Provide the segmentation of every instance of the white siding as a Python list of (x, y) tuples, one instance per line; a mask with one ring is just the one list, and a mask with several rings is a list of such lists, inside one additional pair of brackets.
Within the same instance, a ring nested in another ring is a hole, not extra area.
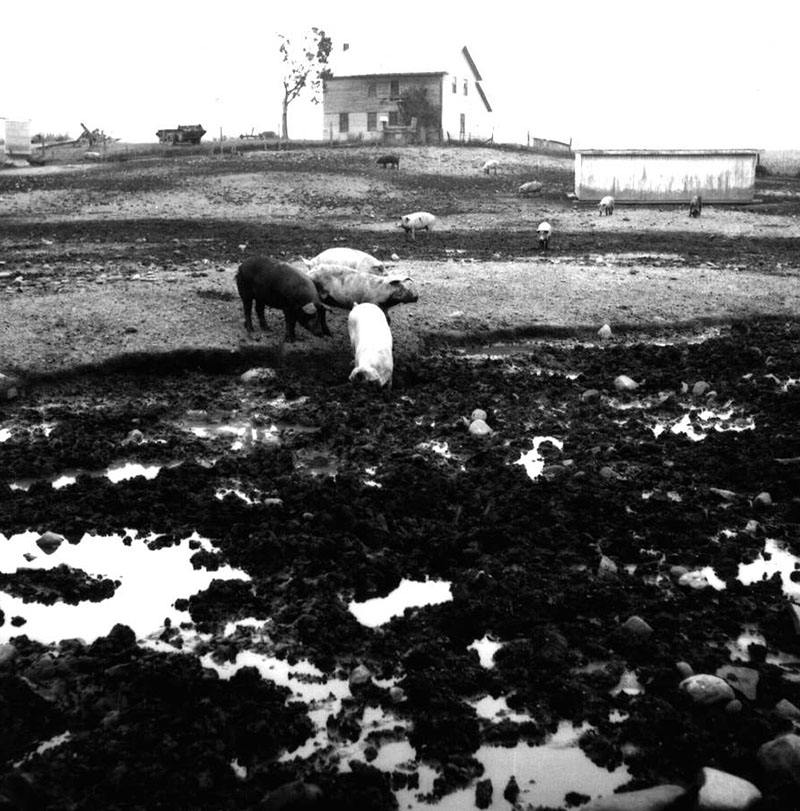
[(575, 192), (579, 199), (586, 201), (597, 201), (607, 194), (614, 195), (616, 202), (667, 203), (687, 203), (694, 194), (701, 194), (704, 202), (733, 203), (753, 200), (758, 150), (586, 150), (575, 152)]

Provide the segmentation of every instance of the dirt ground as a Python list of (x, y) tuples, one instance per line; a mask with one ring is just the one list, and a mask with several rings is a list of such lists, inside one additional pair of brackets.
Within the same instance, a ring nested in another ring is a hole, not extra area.
[[(760, 769), (757, 748), (795, 725), (775, 708), (785, 699), (800, 708), (800, 645), (790, 609), (796, 575), (770, 571), (766, 542), (800, 554), (800, 234), (798, 180), (759, 177), (754, 204), (705, 207), (697, 220), (680, 207), (619, 206), (612, 218), (572, 199), (572, 165), (564, 159), (486, 148), (404, 147), (399, 171), (379, 169), (374, 148), (317, 148), (215, 157), (175, 157), (0, 172), (0, 372), (18, 379), (20, 395), (0, 405), (0, 534), (51, 531), (78, 545), (85, 534), (154, 533), (165, 547), (199, 533), (218, 550), (195, 554), (194, 568), (237, 567), (249, 576), (178, 597), (191, 621), (153, 629), (154, 648), (123, 624), (95, 640), (65, 639), (49, 645), (26, 635), (26, 614), (2, 617), (0, 716), (6, 730), (0, 775), (0, 808), (36, 809), (419, 808), (468, 788), (470, 806), (486, 807), (482, 746), (544, 743), (565, 721), (591, 724), (578, 743), (593, 764), (630, 773), (624, 791), (676, 782), (692, 803), (699, 771), (709, 766), (743, 777), (763, 792), (758, 809), (796, 808), (796, 790)], [(392, 309), (395, 375), (390, 394), (351, 385), (345, 314), (330, 314), (333, 336), (282, 343), (282, 314), (268, 311), (269, 333), (247, 336), (232, 276), (242, 258), (260, 253), (293, 260), (335, 245), (366, 249), (416, 280), (420, 301)], [(292, 757), (315, 733), (309, 704), (245, 666), (227, 680), (208, 664), (233, 665), (255, 652), (313, 665), (333, 683), (365, 665), (374, 679), (351, 692), (323, 722), (329, 745)], [(0, 589), (30, 602), (108, 600), (114, 582), (78, 568), (41, 569), (1, 570)], [(347, 605), (386, 595), (404, 579), (448, 581), (453, 600), (414, 610), (376, 629), (357, 622)], [(696, 674), (727, 674), (737, 701), (697, 705), (679, 685), (689, 666)], [(159, 467), (157, 476), (113, 483), (101, 475), (79, 475), (69, 488), (50, 485), (63, 470), (100, 471), (121, 460)], [(595, 794), (576, 777), (565, 773), (563, 800), (544, 806), (534, 785), (522, 785), (518, 808), (581, 807)], [(237, 449), (222, 435), (186, 431), (187, 418), (211, 427), (238, 420), (254, 428), (251, 441)], [(437, 230), (410, 243), (396, 225), (399, 216), (417, 209), (437, 214)], [(412, 761), (384, 769), (380, 751), (401, 740), (414, 747)], [(507, 701), (506, 716), (486, 719), (473, 704), (484, 696)], [(485, 667), (471, 643), (487, 636), (501, 646)], [(467, 430), (473, 410), (484, 409), (491, 434), (478, 438)], [(554, 226), (550, 252), (539, 251), (535, 230), (542, 219)], [(758, 560), (769, 573), (745, 585), (739, 567)], [(718, 583), (695, 589), (681, 574), (713, 571)], [(519, 198), (515, 189), (532, 178), (545, 185), (539, 197)], [(390, 731), (370, 732), (369, 718), (378, 711), (395, 721)], [(263, 627), (226, 633), (226, 624), (261, 617)], [(437, 774), (431, 791), (413, 793), (426, 767)], [(542, 462), (534, 475), (520, 462), (535, 446)], [(489, 156), (503, 161), (497, 178), (479, 172)], [(494, 783), (492, 808), (505, 808), (504, 783)], [(269, 369), (253, 384), (239, 377), (253, 366)], [(256, 428), (275, 424), (274, 441), (261, 442)], [(295, 781), (301, 796), (282, 797), (278, 787)], [(614, 689), (631, 672), (638, 689)], [(756, 640), (731, 653), (744, 630)], [(624, 374), (637, 388), (618, 389)], [(758, 689), (741, 689), (746, 674)]]

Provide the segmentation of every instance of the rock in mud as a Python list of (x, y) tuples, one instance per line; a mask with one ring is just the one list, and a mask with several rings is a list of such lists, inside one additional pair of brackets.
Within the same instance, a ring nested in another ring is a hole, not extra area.
[(614, 387), (619, 391), (631, 391), (636, 390), (640, 385), (627, 375), (618, 375), (614, 381)]
[(777, 782), (796, 786), (800, 786), (800, 735), (789, 733), (777, 737), (763, 744), (757, 751), (757, 759), (762, 769), (766, 775)]
[(705, 767), (701, 771), (699, 779), (700, 787), (697, 799), (697, 811), (745, 811), (751, 808), (761, 799), (762, 795), (757, 787), (743, 778), (709, 767)]
[(723, 679), (717, 676), (709, 674), (698, 674), (685, 679), (680, 683), (679, 688), (690, 696), (696, 704), (710, 704), (734, 699), (733, 688)]

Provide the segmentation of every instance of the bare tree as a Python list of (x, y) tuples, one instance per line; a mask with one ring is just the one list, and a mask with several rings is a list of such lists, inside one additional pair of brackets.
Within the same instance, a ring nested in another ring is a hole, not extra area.
[(313, 27), (303, 35), (302, 43), (294, 45), (284, 33), (278, 35), (281, 42), (280, 51), (286, 69), (283, 79), (284, 94), (282, 104), (281, 138), (288, 141), (288, 107), (307, 86), (312, 94), (312, 102), (318, 103), (324, 80), (331, 77), (332, 73), (326, 66), (332, 49), (332, 40), (319, 28)]

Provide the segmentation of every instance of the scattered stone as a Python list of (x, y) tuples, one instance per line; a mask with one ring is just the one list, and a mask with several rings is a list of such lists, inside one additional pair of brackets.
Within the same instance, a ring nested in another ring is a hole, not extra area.
[(730, 714), (736, 714), (742, 711), (743, 707), (742, 702), (738, 699), (733, 699), (725, 705), (725, 711)]
[(469, 426), (469, 432), (472, 436), (483, 437), (490, 435), (492, 433), (492, 429), (488, 425), (483, 419), (474, 419)]
[(692, 395), (696, 397), (700, 397), (707, 393), (711, 389), (710, 384), (704, 381), (697, 381), (692, 388)]
[(684, 679), (685, 679), (695, 674), (694, 673), (693, 668), (686, 662), (683, 661), (676, 663), (676, 668), (679, 674)]
[(614, 381), (615, 388), (619, 391), (631, 391), (636, 390), (640, 385), (627, 375), (619, 375)]
[(133, 429), (123, 441), (122, 439), (122, 445), (136, 444), (137, 445), (144, 443), (145, 439), (144, 435), (142, 431), (138, 429)]
[(755, 701), (759, 679), (759, 673), (752, 668), (730, 665), (725, 665), (717, 669), (716, 675), (724, 679), (733, 687), (743, 694), (748, 700)]
[(704, 574), (700, 571), (689, 571), (680, 576), (678, 580), (678, 585), (684, 587), (700, 590), (710, 587), (710, 583)]
[(400, 258), (399, 257), (397, 253), (393, 253), (391, 256), (391, 261), (396, 262), (398, 262)]
[(596, 402), (600, 400), (600, 394), (599, 390), (593, 389), (588, 389), (583, 392), (580, 397), (581, 401), (586, 403), (591, 402)]
[(61, 545), (66, 540), (64, 536), (58, 534), (53, 532), (47, 531), (41, 535), (36, 541), (37, 546), (47, 555), (53, 554)]
[(744, 532), (754, 537), (763, 529), (761, 524), (755, 519), (749, 519), (744, 529)]
[(786, 718), (795, 721), (800, 720), (800, 708), (787, 699), (784, 698), (777, 702), (773, 709), (773, 712), (780, 717)]
[(370, 670), (364, 665), (357, 665), (350, 674), (348, 682), (351, 692), (352, 692), (356, 689), (369, 685), (372, 681), (372, 675)]
[(767, 492), (761, 492), (753, 499), (752, 506), (757, 509), (766, 508), (772, 506), (773, 501), (771, 495)]
[(618, 566), (611, 558), (605, 555), (601, 555), (600, 562), (599, 560), (597, 575), (601, 578), (607, 579), (616, 577), (618, 573)]
[(652, 627), (643, 619), (637, 615), (633, 615), (623, 623), (623, 628), (624, 628), (633, 635), (641, 639), (647, 639), (652, 635), (653, 631)]
[(389, 696), (392, 702), (396, 704), (401, 703), (406, 700), (406, 696), (405, 692), (402, 687), (396, 686), (392, 686), (389, 690)]
[(763, 744), (757, 751), (757, 759), (763, 771), (776, 781), (800, 785), (800, 735), (789, 733), (777, 737)]
[(753, 807), (762, 797), (761, 793), (757, 787), (743, 778), (709, 767), (705, 767), (701, 770), (699, 778), (699, 789), (696, 808), (700, 811), (744, 811)]
[(687, 794), (687, 790), (679, 785), (671, 784), (666, 784), (646, 789), (631, 791), (598, 798), (582, 807), (582, 811), (664, 811), (674, 807), (678, 800)]
[(612, 331), (610, 326), (606, 323), (599, 329), (597, 334), (602, 340), (606, 340), (612, 337)]
[(600, 469), (599, 474), (602, 478), (607, 479), (612, 479), (617, 477), (613, 469), (609, 466), (605, 466)]
[(306, 783), (301, 780), (296, 780), (280, 786), (268, 794), (260, 806), (263, 811), (300, 811), (300, 809), (308, 809), (321, 807), (323, 794), (322, 789), (314, 783)]
[(735, 501), (738, 495), (733, 491), (725, 489), (710, 487), (709, 491), (718, 495), (722, 498), (727, 501)]
[(267, 367), (260, 367), (247, 370), (240, 376), (240, 380), (244, 383), (252, 383), (275, 379), (277, 374), (275, 369)]
[(470, 417), (471, 421), (480, 420), (486, 421), (487, 417), (487, 413), (481, 409), (474, 409)]
[(735, 698), (732, 687), (722, 678), (709, 674), (698, 674), (686, 678), (679, 684), (679, 688), (688, 694), (696, 704), (712, 704), (721, 701), (729, 701)]

